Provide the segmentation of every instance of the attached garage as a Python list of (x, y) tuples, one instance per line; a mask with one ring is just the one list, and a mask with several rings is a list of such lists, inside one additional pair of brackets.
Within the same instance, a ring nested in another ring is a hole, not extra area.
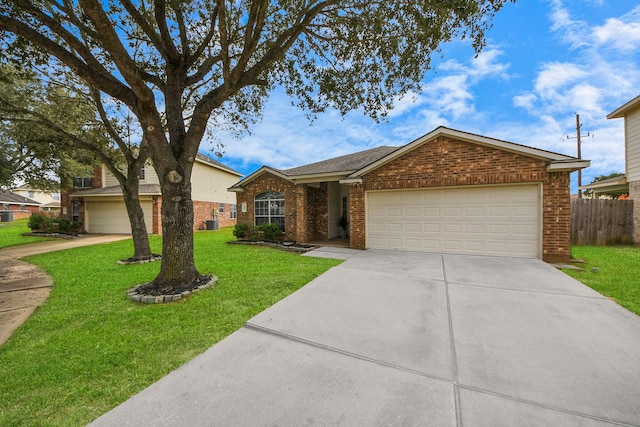
[[(123, 201), (111, 200), (85, 200), (85, 228), (88, 233), (131, 234), (131, 228), (127, 212), (126, 207)], [(141, 200), (141, 204), (145, 217), (145, 225), (149, 234), (153, 233), (152, 209), (153, 205), (151, 200)]]
[(503, 256), (540, 257), (541, 239), (541, 186), (537, 184), (528, 185), (490, 186), (366, 192), (366, 241), (369, 248)]

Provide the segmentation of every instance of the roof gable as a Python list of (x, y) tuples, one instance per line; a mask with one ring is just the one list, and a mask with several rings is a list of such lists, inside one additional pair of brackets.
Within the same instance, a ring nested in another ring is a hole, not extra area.
[(620, 118), (624, 117), (627, 113), (636, 108), (640, 108), (640, 96), (637, 96), (612, 112), (606, 116), (608, 118), (606, 119)]
[[(458, 140), (514, 153), (543, 160), (552, 163), (558, 163), (554, 169), (559, 171), (568, 168), (578, 168), (587, 167), (590, 162), (570, 156), (513, 143), (457, 130), (440, 126), (431, 132), (405, 145), (372, 163), (350, 174), (345, 180), (356, 179), (373, 170), (378, 168), (426, 143), (432, 141), (441, 136), (447, 136)], [(561, 163), (562, 168), (558, 167)]]

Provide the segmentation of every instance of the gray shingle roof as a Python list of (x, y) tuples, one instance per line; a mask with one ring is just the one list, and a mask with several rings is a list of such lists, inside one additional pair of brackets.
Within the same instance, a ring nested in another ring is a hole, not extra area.
[(23, 196), (7, 191), (0, 191), (0, 203), (15, 204), (39, 205), (41, 205), (41, 203)]
[(333, 158), (281, 171), (284, 174), (291, 177), (303, 175), (332, 173), (333, 172), (346, 172), (358, 170), (378, 160), (396, 150), (399, 147), (384, 146), (371, 149), (351, 154)]

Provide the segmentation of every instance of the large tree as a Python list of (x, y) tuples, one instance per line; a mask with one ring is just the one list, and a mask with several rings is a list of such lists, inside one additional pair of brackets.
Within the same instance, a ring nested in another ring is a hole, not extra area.
[(191, 198), (191, 174), (197, 151), (209, 125), (242, 122), (257, 115), (270, 89), (279, 84), (304, 107), (316, 113), (332, 106), (343, 112), (358, 108), (377, 120), (389, 109), (394, 98), (417, 88), (429, 67), (431, 57), (441, 43), (460, 37), (470, 38), (477, 52), (484, 46), (484, 34), (493, 15), (508, 0), (241, 0), (237, 1), (211, 0), (144, 0), (0, 0), (0, 25), (5, 56), (15, 55), (24, 62), (30, 47), (56, 58), (60, 66), (72, 70), (90, 86), (127, 107), (139, 122), (161, 185), (162, 196), (163, 260), (160, 272), (152, 284), (158, 289), (179, 286), (202, 279), (193, 260), (193, 206)]
[[(94, 166), (94, 156), (67, 143), (62, 135), (36, 124), (31, 120), (23, 120), (22, 114), (17, 121), (17, 110), (25, 106), (24, 99), (28, 96), (33, 104), (43, 107), (40, 85), (31, 78), (32, 74), (28, 72), (23, 72), (14, 68), (0, 65), (0, 165), (0, 188), (9, 189), (22, 182), (44, 190), (59, 191), (60, 184), (59, 179), (92, 170)], [(81, 106), (68, 104), (71, 109), (65, 111), (65, 125), (70, 128), (82, 128), (88, 116)], [(56, 116), (60, 110), (66, 110), (59, 105), (56, 105)]]
[[(147, 260), (154, 257), (151, 251), (142, 208), (139, 199), (139, 174), (147, 158), (146, 144), (130, 138), (131, 132), (129, 121), (115, 121), (107, 115), (105, 107), (96, 92), (88, 89), (84, 92), (82, 82), (74, 82), (74, 76), (67, 76), (63, 79), (38, 74), (36, 70), (24, 70), (4, 64), (0, 66), (0, 137), (4, 141), (3, 150), (7, 152), (12, 180), (19, 179), (39, 188), (49, 189), (53, 186), (67, 187), (74, 177), (88, 172), (92, 173), (95, 166), (102, 164), (108, 168), (120, 184), (132, 231), (134, 254), (128, 260), (135, 261)], [(60, 182), (54, 180), (56, 174)]]

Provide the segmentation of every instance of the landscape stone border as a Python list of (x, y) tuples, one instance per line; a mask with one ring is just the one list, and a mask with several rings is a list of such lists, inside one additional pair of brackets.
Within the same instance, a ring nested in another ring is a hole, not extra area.
[(227, 244), (253, 245), (270, 247), (281, 250), (289, 252), (293, 252), (302, 253), (308, 252), (318, 248), (320, 246), (314, 245), (310, 245), (306, 244), (304, 245), (298, 244), (294, 242), (285, 242), (279, 243), (264, 241), (238, 240), (233, 241), (228, 241)]
[(128, 291), (127, 298), (132, 301), (143, 304), (159, 304), (179, 301), (187, 297), (192, 294), (211, 287), (217, 283), (218, 277), (212, 276), (210, 281), (189, 291), (184, 291), (178, 294), (162, 295), (151, 295), (138, 293), (138, 289), (147, 284), (147, 283), (140, 284)]
[(116, 262), (119, 265), (131, 265), (149, 263), (157, 261), (162, 259), (162, 256), (158, 254), (153, 254), (152, 257), (153, 258), (142, 260), (131, 261), (127, 260), (120, 260)]

